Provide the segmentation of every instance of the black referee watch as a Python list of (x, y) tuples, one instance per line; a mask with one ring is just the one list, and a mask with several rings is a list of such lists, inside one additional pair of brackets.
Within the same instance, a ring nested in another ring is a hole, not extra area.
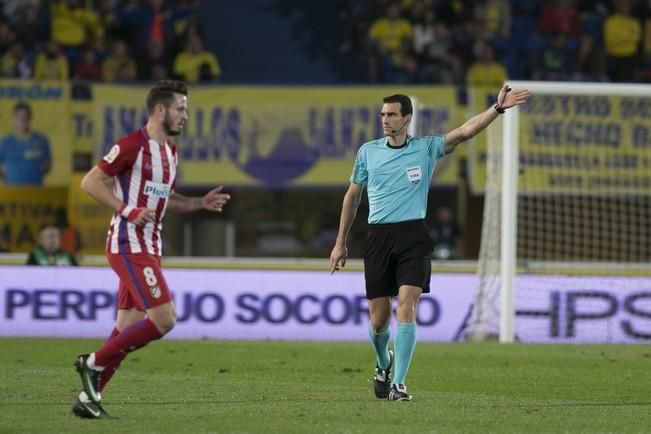
[(505, 109), (500, 106), (500, 105), (496, 103), (494, 106), (494, 110), (495, 109), (497, 113), (501, 114), (505, 113)]

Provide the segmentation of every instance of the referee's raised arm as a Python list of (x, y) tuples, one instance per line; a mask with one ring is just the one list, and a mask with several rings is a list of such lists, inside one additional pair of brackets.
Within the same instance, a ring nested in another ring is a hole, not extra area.
[(507, 109), (517, 105), (523, 104), (529, 97), (529, 93), (527, 89), (512, 90), (506, 83), (500, 91), (495, 105), (472, 117), (465, 122), (459, 127), (446, 134), (445, 141), (445, 150), (446, 154), (453, 152), (457, 145), (473, 137), (483, 130)]

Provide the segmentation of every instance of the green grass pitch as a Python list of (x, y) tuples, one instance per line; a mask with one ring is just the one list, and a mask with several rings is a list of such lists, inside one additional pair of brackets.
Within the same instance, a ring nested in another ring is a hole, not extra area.
[(376, 401), (372, 392), (371, 376), (374, 363), (370, 343), (237, 342), (229, 341), (158, 341), (130, 356), (104, 392), (104, 407), (119, 420), (79, 420), (70, 411), (80, 383), (72, 365), (75, 355), (95, 349), (100, 340), (0, 339), (0, 433), (193, 433), (216, 432), (259, 433), (560, 433), (650, 432), (651, 428), (651, 349), (647, 346), (584, 346), (472, 344), (418, 344), (408, 379), (409, 392), (415, 396), (412, 402)]

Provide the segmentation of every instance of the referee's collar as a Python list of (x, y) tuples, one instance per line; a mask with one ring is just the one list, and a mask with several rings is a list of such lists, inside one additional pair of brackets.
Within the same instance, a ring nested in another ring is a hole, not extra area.
[(411, 137), (410, 135), (407, 135), (405, 141), (402, 145), (398, 146), (391, 146), (388, 137), (386, 137), (386, 140), (385, 144), (388, 148), (393, 149), (399, 149), (403, 148), (407, 146), (408, 142)]

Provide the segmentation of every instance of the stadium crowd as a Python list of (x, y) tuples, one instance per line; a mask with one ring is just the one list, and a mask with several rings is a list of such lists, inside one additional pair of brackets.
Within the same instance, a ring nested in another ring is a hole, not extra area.
[[(651, 82), (651, 1), (641, 0), (339, 0), (340, 22), (345, 30), (339, 41), (331, 36), (332, 43), (340, 44), (338, 54), (355, 57), (367, 81), (373, 83), (465, 84), (496, 85), (508, 79)], [(0, 77), (108, 81), (156, 80), (166, 77), (178, 78), (190, 82), (212, 82), (219, 78), (222, 72), (215, 53), (205, 49), (198, 18), (199, 1), (193, 0), (0, 0)]]
[(7, 0), (0, 2), (0, 78), (67, 79), (109, 81), (157, 80), (174, 76), (187, 82), (214, 81), (222, 72), (215, 54), (204, 49), (197, 17), (198, 0), (184, 0), (169, 2), (162, 0)]
[(629, 82), (651, 80), (651, 2), (638, 0), (431, 0), (340, 0), (340, 17), (346, 28), (346, 36), (339, 50), (343, 53), (359, 53), (359, 63), (366, 68), (369, 82), (429, 83), (497, 85), (507, 79), (563, 80)]

